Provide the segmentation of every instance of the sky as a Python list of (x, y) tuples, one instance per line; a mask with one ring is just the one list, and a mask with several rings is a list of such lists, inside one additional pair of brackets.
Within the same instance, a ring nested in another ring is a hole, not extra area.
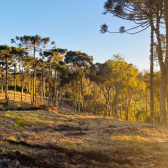
[(50, 37), (51, 41), (55, 41), (58, 48), (65, 48), (69, 50), (79, 50), (86, 53), (92, 57), (93, 55), (94, 63), (98, 62), (102, 63), (112, 58), (113, 54), (121, 54), (125, 59), (129, 63), (133, 63), (141, 72), (144, 68), (149, 70), (150, 66), (149, 60), (150, 50), (150, 28), (143, 32), (135, 35), (121, 34), (108, 34), (110, 33), (102, 34), (100, 32), (100, 26), (105, 23), (108, 25), (110, 31), (118, 31), (120, 26), (124, 26), (128, 29), (136, 25), (129, 21), (124, 21), (115, 17), (110, 14), (104, 15), (101, 13), (104, 11), (103, 6), (106, 0), (6, 0), (1, 2), (0, 7), (1, 5), (0, 14), (1, 18), (0, 29), (0, 45), (4, 45), (4, 44), (12, 46), (11, 39), (17, 36), (30, 35), (34, 35), (38, 34), (42, 37)]

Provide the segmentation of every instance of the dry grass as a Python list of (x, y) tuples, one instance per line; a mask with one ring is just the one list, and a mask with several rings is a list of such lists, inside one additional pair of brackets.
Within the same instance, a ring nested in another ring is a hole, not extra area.
[[(168, 155), (168, 131), (167, 127), (162, 127), (158, 125), (154, 125), (146, 124), (135, 122), (131, 122), (119, 120), (109, 117), (105, 118), (101, 116), (70, 112), (71, 111), (60, 111), (56, 112), (39, 110), (40, 111), (1, 111), (0, 116), (0, 126), (1, 130), (0, 135), (0, 148), (4, 151), (14, 151), (19, 150), (25, 153), (29, 153), (33, 152), (36, 153), (40, 152), (36, 149), (32, 149), (22, 146), (12, 145), (4, 141), (6, 140), (23, 141), (32, 144), (50, 144), (59, 146), (70, 150), (73, 149), (77, 151), (105, 151), (110, 154), (114, 155), (118, 155), (124, 158), (131, 159), (137, 165), (132, 167), (137, 167), (141, 168), (146, 167), (168, 167), (167, 159)], [(86, 135), (72, 136), (66, 136), (70, 131), (55, 131), (54, 129), (58, 127), (61, 124), (67, 125), (75, 127), (88, 128), (91, 130), (85, 131)], [(114, 163), (109, 163), (112, 165)]]

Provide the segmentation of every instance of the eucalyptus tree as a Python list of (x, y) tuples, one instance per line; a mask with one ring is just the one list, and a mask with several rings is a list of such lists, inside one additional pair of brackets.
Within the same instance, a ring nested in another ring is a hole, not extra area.
[[(11, 43), (16, 43), (20, 48), (24, 48), (28, 50), (28, 51), (32, 50), (34, 54), (33, 65), (34, 72), (33, 75), (33, 103), (36, 103), (35, 95), (36, 93), (35, 85), (36, 81), (36, 66), (35, 62), (36, 56), (36, 52), (41, 52), (42, 50), (42, 48), (46, 48), (47, 47), (46, 45), (50, 42), (50, 38), (48, 37), (43, 38), (40, 36), (39, 35), (31, 36), (23, 35), (25, 36), (23, 36), (18, 37), (17, 35), (15, 39), (11, 39)], [(52, 40), (51, 45), (55, 45), (55, 42), (53, 41)], [(19, 43), (16, 42), (19, 41)]]
[(70, 51), (68, 52), (67, 52), (65, 56), (65, 60), (64, 60), (67, 65), (71, 71), (75, 71), (75, 74), (77, 74), (77, 76), (79, 83), (79, 97), (81, 92), (81, 94), (83, 99), (83, 111), (86, 112), (86, 107), (85, 100), (84, 89), (83, 80), (87, 73), (88, 74), (90, 71), (90, 66), (91, 66), (93, 61), (93, 57), (88, 55), (89, 54), (83, 53), (80, 51)]
[[(151, 27), (151, 51), (150, 49), (151, 54), (150, 58), (151, 62), (150, 71), (150, 106), (151, 118), (151, 122), (153, 122), (154, 117), (153, 113), (154, 115), (153, 109), (154, 111), (153, 96), (153, 60), (154, 52), (153, 54), (154, 38), (154, 20), (156, 9), (156, 2), (157, 4), (158, 0), (117, 0), (119, 1), (113, 0), (107, 0), (104, 5), (105, 12), (103, 13), (105, 14), (110, 13), (119, 18), (126, 20), (133, 21), (137, 26), (127, 29), (123, 26), (120, 27), (119, 32), (111, 32), (108, 30), (108, 26), (105, 24), (104, 23), (101, 27), (101, 32), (103, 33), (107, 32), (112, 33), (119, 33), (136, 34), (146, 30), (147, 28)], [(140, 30), (133, 32), (132, 31), (137, 28), (141, 28)]]

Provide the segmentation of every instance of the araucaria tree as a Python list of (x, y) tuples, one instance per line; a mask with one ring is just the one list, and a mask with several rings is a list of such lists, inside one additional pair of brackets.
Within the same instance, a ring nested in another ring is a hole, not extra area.
[[(168, 18), (167, 20), (168, 1), (166, 0), (117, 0), (119, 1), (111, 0), (107, 0), (105, 3), (104, 7), (105, 9), (105, 13), (110, 13), (119, 18), (132, 21), (138, 25), (133, 28), (127, 29), (126, 30), (124, 26), (121, 27), (119, 32), (117, 33), (122, 33), (135, 34), (147, 29), (149, 27), (151, 27), (151, 54), (150, 59), (151, 57), (150, 79), (150, 100), (151, 122), (153, 122), (154, 114), (154, 108), (153, 83), (153, 60), (154, 52), (153, 54), (154, 36), (154, 32), (155, 32), (157, 39), (157, 54), (161, 72), (160, 96), (160, 123), (166, 125), (167, 123), (166, 102), (165, 104), (166, 94), (167, 87), (168, 67), (168, 43), (167, 45), (168, 37)], [(163, 54), (163, 49), (161, 43), (161, 36), (162, 38), (160, 31), (161, 24), (165, 24), (166, 34), (166, 52), (164, 56)], [(104, 24), (101, 28), (102, 33), (103, 32), (109, 32), (106, 24)], [(135, 29), (136, 28), (141, 28), (139, 31), (135, 32), (129, 32)]]
[[(23, 35), (25, 36), (23, 36), (18, 37), (17, 35), (15, 39), (11, 39), (12, 44), (13, 43), (16, 43), (20, 48), (24, 48), (28, 50), (28, 51), (32, 50), (34, 54), (33, 67), (34, 71), (33, 76), (33, 103), (36, 103), (36, 97), (35, 99), (36, 95), (36, 65), (35, 61), (36, 57), (36, 52), (41, 52), (43, 48), (44, 48), (48, 47), (46, 45), (50, 42), (50, 38), (48, 37), (43, 38), (40, 36), (39, 35), (31, 36)], [(56, 43), (53, 41), (52, 40), (51, 45), (53, 45)], [(16, 42), (19, 41), (19, 43)]]
[(14, 57), (19, 57), (21, 55), (26, 54), (26, 50), (19, 48), (14, 47), (10, 47), (6, 45), (1, 45), (0, 48), (0, 59), (5, 62), (5, 70), (6, 74), (5, 81), (5, 99), (8, 100), (8, 92), (7, 94), (8, 88), (8, 70), (9, 66), (13, 60)]

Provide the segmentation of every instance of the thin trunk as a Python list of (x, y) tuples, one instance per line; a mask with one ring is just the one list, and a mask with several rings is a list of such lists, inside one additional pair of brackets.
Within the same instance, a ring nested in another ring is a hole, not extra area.
[(128, 99), (127, 112), (126, 120), (129, 120), (129, 107), (131, 103), (131, 99), (133, 99), (129, 97)]
[(108, 102), (106, 100), (106, 105), (104, 115), (106, 118), (108, 111)]
[(115, 111), (115, 117), (117, 117), (118, 113), (118, 87), (116, 85), (116, 98)]
[(155, 117), (157, 117), (157, 108), (156, 99), (155, 102)]
[(3, 95), (3, 87), (4, 79), (2, 74), (2, 81), (1, 92)]
[(45, 78), (43, 76), (43, 93), (44, 105), (46, 103), (45, 98), (46, 100), (45, 93), (46, 95), (45, 90)]
[(25, 102), (27, 97), (28, 91), (28, 87), (29, 89), (28, 85), (30, 84), (27, 84), (26, 87), (25, 100)]
[(109, 88), (108, 95), (108, 116), (111, 116), (110, 105), (110, 90)]
[(122, 119), (122, 103), (123, 97), (123, 93), (121, 93), (121, 101), (120, 114), (120, 119)]
[(16, 66), (15, 64), (14, 75), (14, 99), (15, 101), (16, 91)]
[(135, 101), (134, 104), (135, 102), (134, 107), (134, 121), (135, 119), (135, 111), (136, 103), (136, 99)]
[(55, 88), (54, 86), (55, 92), (55, 105), (57, 108), (57, 72), (55, 68)]
[(49, 65), (49, 94), (48, 105), (50, 105), (51, 98), (50, 89), (51, 85), (50, 80), (50, 74), (51, 66), (51, 62)]
[(37, 104), (37, 87), (36, 74), (36, 66), (35, 68), (35, 104)]
[(62, 109), (62, 90), (60, 86), (59, 99), (59, 108)]
[(79, 85), (79, 87), (78, 100), (78, 110), (80, 113), (80, 98), (81, 90)]
[(100, 102), (99, 106), (101, 109), (101, 103), (102, 105), (101, 98), (101, 88), (100, 90)]
[(74, 110), (76, 113), (76, 100), (74, 106)]
[(23, 73), (23, 61), (22, 63), (22, 77), (21, 81), (22, 79), (21, 84), (21, 103), (23, 99), (23, 82), (24, 78)]
[[(146, 95), (146, 120), (147, 118), (147, 110), (148, 112), (147, 107), (147, 103), (148, 99), (147, 98), (147, 93)], [(150, 114), (151, 114), (151, 113), (150, 112)]]
[(43, 73), (41, 77), (41, 80), (40, 91), (41, 89), (40, 94), (41, 92), (40, 97), (40, 101), (42, 105), (43, 103)]
[(114, 90), (113, 88), (113, 92), (112, 105), (112, 115), (115, 116), (114, 111)]
[(128, 104), (127, 100), (128, 100), (126, 96), (126, 107), (125, 116), (125, 120), (128, 120)]
[(86, 113), (86, 106), (85, 102), (84, 91), (82, 81), (82, 76), (80, 80), (81, 89), (81, 93), (83, 100), (83, 107), (82, 108), (84, 113)]
[(91, 108), (91, 114), (93, 114), (93, 109), (94, 103), (92, 103)]
[(150, 63), (151, 63), (150, 68), (150, 122), (153, 123), (154, 121), (154, 98), (153, 83), (153, 68), (154, 64), (153, 66), (154, 58), (154, 50), (153, 52), (154, 44), (154, 36), (153, 21), (153, 17), (151, 20), (151, 52), (150, 50), (151, 54), (151, 58)]
[(7, 94), (8, 88), (8, 58), (5, 59), (6, 66), (5, 71), (6, 69), (6, 75), (5, 88), (5, 99), (8, 100), (8, 92)]
[(42, 100), (42, 104), (43, 104), (43, 100), (44, 90), (44, 68), (42, 68), (42, 89), (41, 94), (42, 92), (42, 98), (41, 96)]
[(36, 72), (35, 63), (35, 42), (34, 45), (34, 59), (33, 66), (34, 70), (33, 75), (33, 103), (35, 103), (35, 76)]
[(23, 80), (22, 78), (21, 85), (21, 103), (23, 99)]

